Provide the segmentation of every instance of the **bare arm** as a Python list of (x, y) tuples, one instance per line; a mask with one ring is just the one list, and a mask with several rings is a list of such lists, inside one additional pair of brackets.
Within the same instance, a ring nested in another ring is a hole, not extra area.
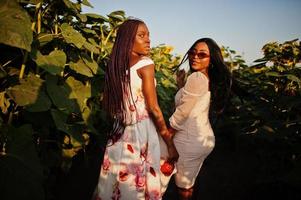
[(168, 144), (172, 136), (169, 133), (163, 117), (163, 115), (158, 103), (155, 85), (154, 76), (155, 75), (154, 70), (154, 66), (153, 64), (141, 68), (137, 70), (142, 80), (142, 89), (145, 99), (147, 108), (153, 120), (158, 131), (164, 140)]
[(147, 66), (143, 67), (138, 70), (138, 74), (141, 78), (142, 80), (142, 89), (146, 103), (147, 108), (155, 124), (157, 130), (162, 137), (168, 148), (169, 154), (171, 160), (176, 161), (178, 158), (178, 154), (176, 150), (172, 138), (173, 140), (173, 135), (168, 131), (163, 115), (158, 103), (156, 90), (155, 85), (155, 74), (154, 65), (152, 64)]

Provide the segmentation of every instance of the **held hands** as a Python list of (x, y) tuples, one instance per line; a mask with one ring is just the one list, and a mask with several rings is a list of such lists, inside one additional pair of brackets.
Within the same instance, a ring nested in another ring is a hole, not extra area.
[(172, 137), (174, 137), (175, 133), (176, 133), (176, 129), (175, 129), (170, 126), (169, 125), (168, 130)]
[(177, 151), (175, 146), (173, 142), (172, 144), (167, 146), (169, 156), (168, 158), (168, 162), (173, 164), (173, 163), (177, 162), (177, 161), (179, 157), (178, 151)]
[(173, 142), (174, 133), (175, 133), (173, 128), (169, 127), (165, 139), (167, 145), (168, 157), (165, 161), (160, 167), (161, 172), (166, 176), (170, 176), (173, 174), (175, 166), (175, 162), (177, 162), (179, 155)]
[(168, 162), (173, 163), (177, 162), (177, 161), (179, 157), (178, 151), (177, 150), (174, 144), (173, 139), (175, 132), (175, 130), (173, 128), (169, 127), (168, 130), (169, 135), (167, 144), (167, 148), (169, 157), (168, 158)]

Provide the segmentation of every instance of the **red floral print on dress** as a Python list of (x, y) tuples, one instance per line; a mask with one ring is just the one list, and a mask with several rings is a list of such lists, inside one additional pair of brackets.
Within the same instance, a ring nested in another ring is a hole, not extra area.
[(143, 191), (145, 187), (146, 180), (144, 171), (144, 167), (140, 165), (139, 167), (139, 165), (134, 167), (136, 176), (135, 175), (135, 180), (136, 190), (139, 191)]
[(147, 155), (148, 143), (145, 143), (147, 144), (141, 147), (140, 158), (141, 158), (145, 159), (142, 161), (145, 163), (146, 167), (153, 176), (156, 177), (156, 173), (153, 167), (151, 167), (151, 161), (149, 157), (147, 157)]
[(127, 180), (128, 178), (129, 173), (128, 175), (128, 173), (124, 171), (120, 171), (119, 174), (119, 180), (123, 182)]
[(153, 167), (150, 167), (150, 173), (155, 177), (156, 177), (156, 173)]
[(129, 108), (130, 111), (133, 112), (136, 110), (134, 105), (130, 105)]
[(109, 158), (108, 153), (109, 152), (105, 151), (104, 158), (102, 166), (104, 174), (105, 172), (106, 174), (109, 170), (110, 166), (110, 162)]
[(136, 94), (135, 105), (138, 112), (137, 113), (137, 121), (141, 121), (145, 119), (149, 118), (149, 115), (147, 110), (145, 106), (145, 101), (142, 90), (140, 89), (139, 88), (136, 92)]
[(132, 145), (128, 144), (127, 145), (127, 149), (132, 153), (134, 153), (134, 149), (133, 149)]
[(141, 147), (140, 154), (140, 158), (142, 158), (144, 162), (146, 160), (148, 147), (148, 143), (147, 143)]
[(114, 188), (112, 196), (112, 200), (119, 200), (121, 197), (121, 193), (119, 187), (119, 182), (116, 182), (115, 186), (114, 184)]
[(146, 192), (146, 197), (145, 195), (146, 198), (144, 199), (149, 200), (157, 200), (161, 199), (161, 192), (157, 190), (151, 190), (153, 191)]
[(122, 183), (123, 182), (127, 180), (130, 174), (132, 174), (129, 169), (127, 164), (123, 163), (120, 163), (119, 175), (119, 179)]

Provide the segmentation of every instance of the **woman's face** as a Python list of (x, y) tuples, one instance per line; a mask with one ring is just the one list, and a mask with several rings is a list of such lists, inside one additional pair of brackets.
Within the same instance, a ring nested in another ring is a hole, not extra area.
[(140, 24), (138, 27), (134, 42), (132, 52), (132, 54), (139, 56), (145, 56), (149, 54), (150, 52), (150, 45), (149, 32), (147, 26), (144, 24)]
[(204, 42), (198, 42), (188, 53), (189, 63), (193, 70), (194, 69), (195, 71), (206, 72), (207, 72), (210, 62), (210, 52), (208, 47), (206, 43)]

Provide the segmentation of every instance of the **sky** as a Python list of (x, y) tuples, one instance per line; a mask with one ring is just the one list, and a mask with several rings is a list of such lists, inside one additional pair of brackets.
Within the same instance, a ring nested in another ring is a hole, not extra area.
[(126, 17), (132, 16), (143, 20), (146, 24), (150, 32), (151, 42), (152, 47), (162, 44), (175, 47), (171, 54), (182, 56), (198, 38), (209, 37), (215, 40), (220, 46), (222, 45), (234, 50), (243, 57), (247, 64), (252, 64), (253, 61), (263, 56), (261, 49), (267, 42), (276, 42), (281, 43), (298, 38), (301, 41), (301, 0), (88, 0), (95, 8), (83, 7), (83, 13), (96, 13), (104, 16), (114, 11), (119, 10), (125, 11)]

